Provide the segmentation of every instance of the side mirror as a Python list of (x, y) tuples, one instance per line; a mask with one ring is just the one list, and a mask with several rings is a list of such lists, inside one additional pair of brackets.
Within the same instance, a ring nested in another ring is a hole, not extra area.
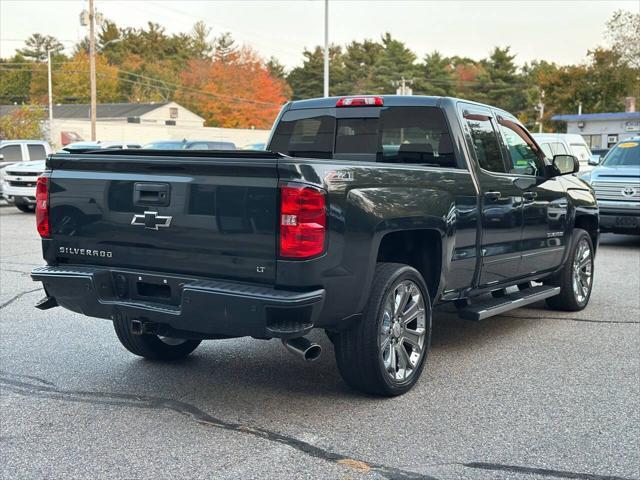
[(588, 165), (593, 166), (597, 166), (599, 165), (601, 160), (601, 156), (599, 155), (595, 155), (594, 153), (588, 160)]
[(3, 161), (4, 160), (4, 156), (1, 152), (0, 154), (0, 161)]
[(573, 173), (577, 173), (579, 170), (579, 161), (575, 156), (571, 155), (564, 154), (560, 154), (553, 157), (552, 164), (555, 168), (559, 175), (564, 175)]

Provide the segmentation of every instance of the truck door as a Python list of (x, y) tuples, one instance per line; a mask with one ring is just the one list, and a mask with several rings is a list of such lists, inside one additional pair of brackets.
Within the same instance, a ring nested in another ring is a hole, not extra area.
[(482, 230), (480, 255), (481, 259), (481, 268), (479, 285), (484, 286), (508, 280), (517, 276), (521, 257), (520, 243), (523, 218), (523, 206), (522, 192), (514, 183), (515, 177), (507, 172), (504, 155), (497, 131), (497, 124), (493, 114), (489, 109), (469, 104), (460, 104), (461, 113), (471, 141), (478, 168), (476, 168), (480, 187), (480, 201)]
[(513, 118), (502, 117), (498, 113), (497, 118), (498, 127), (503, 139), (504, 155), (507, 159), (507, 168), (509, 173), (517, 177), (516, 184), (521, 190), (523, 201), (523, 210), (524, 224), (522, 234), (522, 260), (518, 274), (523, 276), (550, 269), (560, 265), (565, 245), (565, 235), (567, 223), (567, 200), (565, 190), (558, 178), (546, 179), (544, 175), (544, 155), (524, 128)]

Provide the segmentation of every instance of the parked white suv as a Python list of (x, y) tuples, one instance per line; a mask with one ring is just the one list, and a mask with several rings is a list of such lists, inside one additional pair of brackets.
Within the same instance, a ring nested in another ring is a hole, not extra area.
[(37, 178), (45, 169), (45, 161), (47, 156), (53, 152), (47, 142), (38, 140), (10, 140), (0, 142), (0, 160), (5, 166), (0, 169), (0, 196), (16, 206), (20, 210), (24, 212), (33, 212), (35, 207), (35, 187)]
[(580, 166), (580, 172), (591, 171), (594, 167), (588, 164), (592, 154), (590, 149), (583, 137), (577, 134), (543, 133), (533, 134), (534, 139), (540, 146), (547, 157), (551, 158), (555, 155), (562, 154), (569, 154), (574, 156), (578, 159)]

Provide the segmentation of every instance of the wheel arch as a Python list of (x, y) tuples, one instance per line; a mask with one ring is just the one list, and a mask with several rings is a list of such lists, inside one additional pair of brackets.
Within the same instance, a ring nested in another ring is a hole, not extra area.
[(437, 298), (443, 284), (442, 278), (443, 264), (442, 233), (436, 229), (416, 229), (414, 230), (402, 230), (388, 232), (381, 237), (375, 257), (376, 263), (383, 262), (402, 263), (413, 267), (422, 275), (427, 285), (432, 302)]

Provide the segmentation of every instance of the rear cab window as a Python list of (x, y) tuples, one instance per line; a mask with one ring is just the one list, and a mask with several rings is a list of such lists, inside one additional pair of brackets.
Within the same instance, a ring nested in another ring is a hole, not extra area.
[(46, 151), (44, 146), (40, 144), (28, 144), (27, 146), (30, 160), (46, 160)]
[(444, 114), (440, 108), (425, 106), (391, 106), (387, 107), (323, 108), (288, 111), (281, 117), (268, 150), (296, 157), (303, 157), (401, 164), (409, 164), (450, 168), (458, 168), (451, 139), (451, 135)]

